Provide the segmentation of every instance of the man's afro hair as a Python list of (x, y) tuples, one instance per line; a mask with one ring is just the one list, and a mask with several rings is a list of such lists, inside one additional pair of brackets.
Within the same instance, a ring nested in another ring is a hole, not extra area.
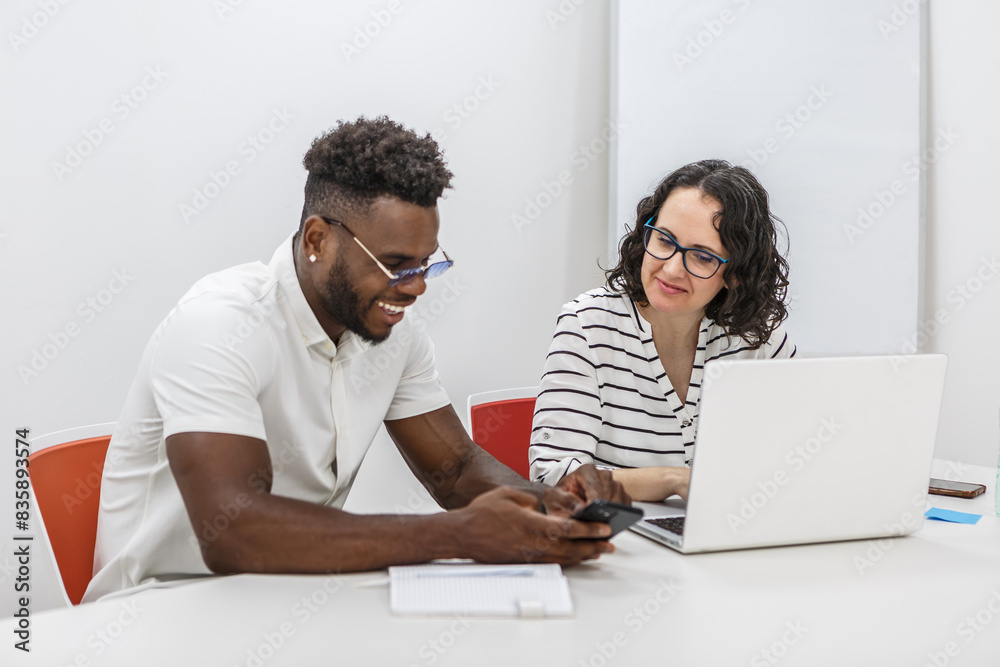
[(354, 122), (338, 121), (337, 126), (315, 139), (303, 159), (303, 164), (309, 173), (305, 190), (305, 211), (309, 214), (317, 213), (325, 208), (366, 208), (375, 198), (388, 195), (424, 207), (433, 207), (449, 185), (453, 174), (447, 167), (437, 142), (428, 134), (423, 137), (384, 116), (371, 119), (360, 117)]

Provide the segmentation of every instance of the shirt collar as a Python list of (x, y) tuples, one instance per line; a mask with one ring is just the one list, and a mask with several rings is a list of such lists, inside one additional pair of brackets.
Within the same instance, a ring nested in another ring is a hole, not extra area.
[(341, 358), (348, 358), (366, 350), (372, 345), (363, 340), (351, 331), (345, 331), (340, 338), (339, 346), (333, 342), (323, 329), (303, 293), (296, 271), (294, 261), (294, 244), (295, 232), (278, 247), (269, 263), (269, 267), (277, 279), (290, 305), (304, 344), (314, 349), (321, 355), (332, 359), (338, 355), (338, 347)]

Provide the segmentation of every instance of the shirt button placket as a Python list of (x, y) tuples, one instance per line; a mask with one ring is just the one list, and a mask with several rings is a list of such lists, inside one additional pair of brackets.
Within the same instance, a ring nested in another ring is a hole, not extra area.
[[(349, 443), (346, 436), (347, 418), (347, 398), (344, 383), (342, 363), (335, 359), (331, 359), (331, 415), (334, 427), (335, 441), (335, 458), (341, 464), (345, 464), (348, 455)], [(336, 468), (337, 478), (335, 485), (335, 493), (339, 493), (345, 482), (351, 478), (350, 471), (339, 464)]]

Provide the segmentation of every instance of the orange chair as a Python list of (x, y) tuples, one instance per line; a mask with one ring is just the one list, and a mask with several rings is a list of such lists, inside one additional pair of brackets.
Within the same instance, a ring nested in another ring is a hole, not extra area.
[(529, 464), (528, 453), (537, 387), (518, 388), (494, 391), (470, 395), (468, 401), (469, 422), (473, 440), (500, 461), (525, 478), (529, 478)]
[(32, 447), (37, 450), (28, 457), (30, 486), (37, 514), (33, 518), (38, 521), (49, 543), (68, 604), (75, 605), (79, 603), (93, 575), (94, 556), (101, 483), (105, 458), (115, 423), (110, 423), (58, 432), (32, 440)]

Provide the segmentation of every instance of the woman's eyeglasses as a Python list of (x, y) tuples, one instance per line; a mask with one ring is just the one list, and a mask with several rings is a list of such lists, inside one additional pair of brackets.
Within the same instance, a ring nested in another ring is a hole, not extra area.
[(644, 226), (644, 245), (645, 251), (655, 258), (661, 260), (667, 260), (680, 251), (685, 269), (695, 277), (706, 279), (713, 277), (721, 267), (730, 261), (703, 249), (686, 247), (682, 246), (667, 232), (652, 225), (655, 216), (650, 218)]

